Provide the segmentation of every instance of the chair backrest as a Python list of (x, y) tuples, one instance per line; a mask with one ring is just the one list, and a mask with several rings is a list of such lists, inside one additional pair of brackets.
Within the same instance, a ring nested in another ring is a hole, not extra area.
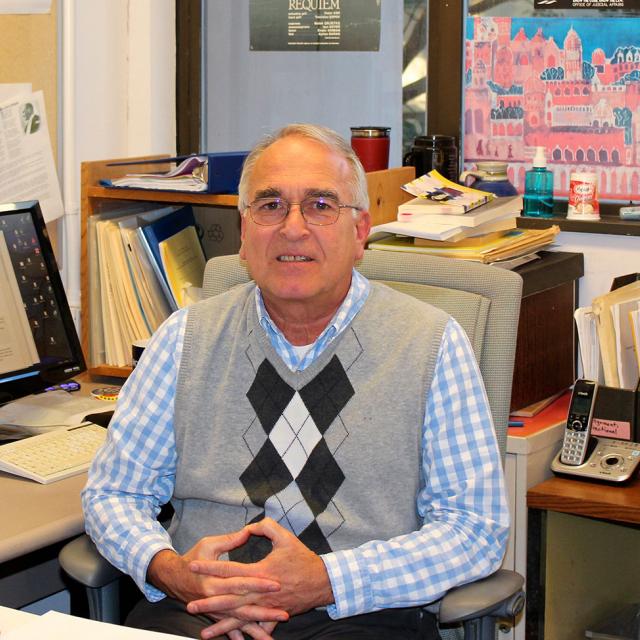
[[(457, 320), (467, 332), (480, 366), (493, 416), (500, 450), (504, 457), (522, 286), (522, 277), (510, 271), (460, 260), (455, 260), (414, 253), (375, 251), (368, 250), (356, 268), (368, 278), (379, 281), (443, 309)], [(204, 297), (216, 295), (250, 279), (244, 264), (237, 255), (212, 258), (207, 262), (203, 286)]]

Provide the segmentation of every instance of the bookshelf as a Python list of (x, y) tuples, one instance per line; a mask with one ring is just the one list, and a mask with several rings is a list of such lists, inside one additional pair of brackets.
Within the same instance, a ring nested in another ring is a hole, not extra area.
[[(124, 208), (134, 202), (153, 204), (160, 206), (173, 205), (190, 205), (228, 209), (229, 215), (237, 215), (238, 195), (191, 193), (129, 189), (114, 189), (100, 186), (100, 180), (118, 178), (128, 171), (126, 166), (109, 166), (119, 162), (153, 160), (168, 156), (147, 156), (143, 157), (83, 162), (81, 168), (81, 341), (90, 375), (124, 378), (130, 374), (132, 368), (114, 366), (101, 362), (91, 362), (90, 337), (92, 331), (90, 310), (92, 305), (88, 247), (88, 221), (90, 216), (120, 207)], [(400, 167), (383, 171), (371, 172), (367, 176), (372, 224), (379, 224), (395, 219), (398, 205), (412, 197), (399, 189), (401, 185), (415, 178), (415, 169), (411, 167)], [(172, 167), (168, 164), (140, 164), (135, 167), (135, 172), (164, 172)]]

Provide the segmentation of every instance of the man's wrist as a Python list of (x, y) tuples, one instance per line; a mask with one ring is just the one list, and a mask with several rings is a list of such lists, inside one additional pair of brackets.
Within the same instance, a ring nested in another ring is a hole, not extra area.
[(178, 597), (177, 588), (177, 577), (185, 570), (185, 563), (181, 556), (171, 549), (163, 549), (154, 555), (147, 568), (146, 581), (154, 587), (167, 595), (175, 598)]

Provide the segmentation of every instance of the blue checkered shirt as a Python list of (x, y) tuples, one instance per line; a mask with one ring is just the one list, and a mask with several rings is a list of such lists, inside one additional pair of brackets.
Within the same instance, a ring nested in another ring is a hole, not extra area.
[[(420, 530), (388, 540), (374, 540), (354, 549), (323, 554), (336, 602), (327, 608), (331, 617), (340, 618), (386, 608), (417, 606), (437, 599), (452, 587), (488, 574), (499, 568), (506, 546), (509, 518), (502, 469), (486, 395), (472, 350), (464, 331), (452, 318), (446, 325), (431, 386), (426, 401), (426, 414), (422, 430), (424, 486), (417, 497), (416, 508), (424, 523)], [(147, 567), (153, 556), (163, 549), (173, 549), (170, 538), (156, 519), (162, 505), (172, 498), (176, 468), (176, 455), (173, 425), (174, 397), (187, 316), (186, 308), (174, 313), (154, 335), (133, 373), (123, 386), (106, 442), (94, 460), (82, 497), (87, 531), (107, 560), (134, 578), (149, 600), (157, 601), (165, 595), (146, 581)], [(340, 332), (347, 328), (368, 297), (370, 283), (354, 269), (350, 290), (331, 322), (306, 353), (300, 357), (267, 315), (260, 293), (256, 288), (256, 303), (260, 322), (278, 353), (292, 370), (302, 370), (311, 364)]]

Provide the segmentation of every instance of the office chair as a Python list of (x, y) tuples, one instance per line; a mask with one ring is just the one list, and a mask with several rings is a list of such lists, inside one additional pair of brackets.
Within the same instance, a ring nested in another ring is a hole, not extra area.
[[(493, 416), (501, 454), (504, 458), (522, 283), (520, 276), (510, 271), (464, 261), (418, 254), (367, 250), (357, 269), (364, 275), (443, 309), (455, 318), (467, 332), (480, 366)], [(522, 610), (524, 602), (523, 578), (516, 572), (500, 570), (490, 577), (451, 590), (437, 603), (428, 606), (429, 610), (437, 613), (444, 638), (458, 637), (450, 628), (463, 626), (465, 640), (494, 640), (496, 627), (501, 620), (512, 619)], [(82, 536), (64, 546), (59, 556), (60, 564), (66, 572), (87, 588), (91, 618), (118, 622), (117, 579), (122, 574), (101, 557), (88, 537)], [(244, 265), (236, 255), (213, 258), (207, 262), (202, 293), (206, 296), (216, 295), (250, 279)]]

